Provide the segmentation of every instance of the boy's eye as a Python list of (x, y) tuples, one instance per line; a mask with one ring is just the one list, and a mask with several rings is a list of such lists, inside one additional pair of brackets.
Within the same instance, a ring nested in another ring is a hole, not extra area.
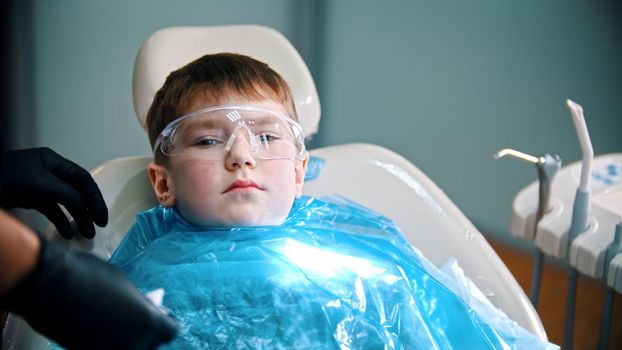
[(214, 138), (204, 138), (200, 139), (193, 144), (196, 146), (215, 146), (222, 143), (218, 140)]
[(268, 134), (261, 134), (257, 136), (257, 137), (260, 142), (269, 142), (277, 140), (278, 138), (277, 136)]

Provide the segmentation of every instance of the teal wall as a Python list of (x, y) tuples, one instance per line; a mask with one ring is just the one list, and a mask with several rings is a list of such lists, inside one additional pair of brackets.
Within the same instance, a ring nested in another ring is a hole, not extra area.
[(492, 153), (508, 146), (531, 154), (558, 153), (566, 163), (580, 159), (580, 151), (564, 100), (570, 97), (583, 105), (596, 154), (622, 152), (622, 119), (619, 112), (622, 93), (622, 10), (616, 1), (532, 0), (498, 2), (491, 0), (454, 1), (300, 0), (173, 1), (165, 0), (104, 1), (32, 0), (32, 97), (34, 144), (48, 146), (88, 168), (114, 157), (149, 154), (146, 137), (133, 116), (131, 97), (132, 65), (142, 40), (159, 28), (178, 25), (210, 25), (252, 23), (268, 25), (282, 32), (297, 46), (309, 64), (318, 86), (324, 112), (319, 134), (310, 142), (313, 147), (350, 142), (369, 142), (383, 145), (405, 156), (430, 176), (482, 231), (498, 239), (512, 241), (508, 228), (513, 198), (518, 191), (536, 178), (535, 167), (509, 158), (493, 162)]
[(323, 68), (320, 88), (324, 114), (320, 136), (321, 142), (330, 144), (358, 141), (377, 143), (397, 151), (409, 159), (430, 176), (483, 232), (504, 240), (510, 240), (509, 226), (512, 200), (518, 191), (537, 178), (535, 167), (513, 159), (493, 160), (492, 153), (508, 146), (537, 156), (548, 152), (559, 154), (566, 165), (580, 159), (580, 150), (569, 112), (563, 103), (568, 97), (582, 104), (596, 154), (622, 152), (622, 36), (621, 7), (613, 1), (485, 1), (389, 1), (327, 1)]
[(131, 82), (134, 60), (141, 44), (151, 34), (162, 27), (189, 25), (216, 25), (232, 23), (253, 23), (269, 25), (293, 38), (297, 34), (292, 21), (296, 8), (286, 0), (262, 1), (170, 1), (166, 0), (130, 1), (115, 0), (111, 1), (62, 1), (34, 0), (34, 85), (37, 143), (47, 145), (89, 169), (110, 158), (131, 155), (146, 155), (150, 153), (146, 136), (135, 119), (132, 104)]

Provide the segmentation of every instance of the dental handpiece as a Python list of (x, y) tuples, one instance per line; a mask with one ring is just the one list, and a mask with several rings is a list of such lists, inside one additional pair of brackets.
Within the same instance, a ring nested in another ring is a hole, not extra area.
[(545, 214), (550, 209), (550, 199), (552, 184), (552, 182), (557, 172), (561, 167), (561, 159), (558, 155), (552, 154), (546, 154), (543, 156), (537, 157), (518, 151), (507, 148), (501, 150), (493, 155), (494, 159), (498, 159), (507, 155), (517, 158), (536, 165), (538, 173), (539, 183), (539, 193), (538, 202), (532, 235), (531, 239), (534, 239), (537, 231), (537, 227), (539, 222)]
[(561, 167), (561, 159), (558, 155), (552, 154), (546, 154), (538, 159), (539, 161), (536, 166), (538, 170), (539, 182), (539, 203), (536, 215), (534, 227), (534, 233), (533, 237), (535, 238), (535, 234), (537, 230), (537, 225), (550, 208), (550, 199), (552, 184), (554, 178), (557, 172)]
[[(546, 154), (540, 157), (533, 156), (511, 149), (502, 149), (492, 157), (496, 159), (509, 155), (536, 165), (538, 173), (539, 183), (539, 189), (538, 204), (530, 239), (535, 239), (539, 223), (550, 207), (550, 199), (552, 184), (554, 178), (557, 172), (561, 167), (561, 159), (558, 155)], [(544, 262), (544, 255), (542, 251), (536, 249), (532, 277), (530, 299), (534, 307), (537, 307), (540, 285)]]

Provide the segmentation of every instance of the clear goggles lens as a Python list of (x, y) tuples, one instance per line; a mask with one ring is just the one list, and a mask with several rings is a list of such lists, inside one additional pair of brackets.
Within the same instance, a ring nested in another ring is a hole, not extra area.
[(253, 151), (262, 159), (287, 159), (300, 160), (305, 158), (304, 136), (300, 125), (292, 119), (278, 112), (251, 106), (216, 106), (194, 112), (175, 120), (166, 126), (157, 139), (154, 146), (154, 150), (160, 149), (166, 156), (174, 156), (180, 154), (187, 154), (211, 160), (222, 160), (232, 147), (239, 143)]

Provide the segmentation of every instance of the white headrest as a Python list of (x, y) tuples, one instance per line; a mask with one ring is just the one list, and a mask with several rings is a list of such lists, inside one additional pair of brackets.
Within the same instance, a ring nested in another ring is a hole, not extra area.
[(320, 104), (313, 79), (306, 65), (293, 45), (281, 34), (275, 30), (264, 26), (252, 25), (236, 25), (231, 26), (197, 27), (173, 27), (160, 30), (151, 35), (143, 44), (139, 51), (134, 65), (133, 82), (133, 98), (135, 112), (141, 126), (145, 128), (146, 115), (155, 94), (161, 87), (169, 73), (206, 54), (224, 52), (229, 52), (247, 55), (266, 63), (283, 77), (291, 88), (299, 119), (306, 136), (311, 136), (317, 131), (320, 117)]

